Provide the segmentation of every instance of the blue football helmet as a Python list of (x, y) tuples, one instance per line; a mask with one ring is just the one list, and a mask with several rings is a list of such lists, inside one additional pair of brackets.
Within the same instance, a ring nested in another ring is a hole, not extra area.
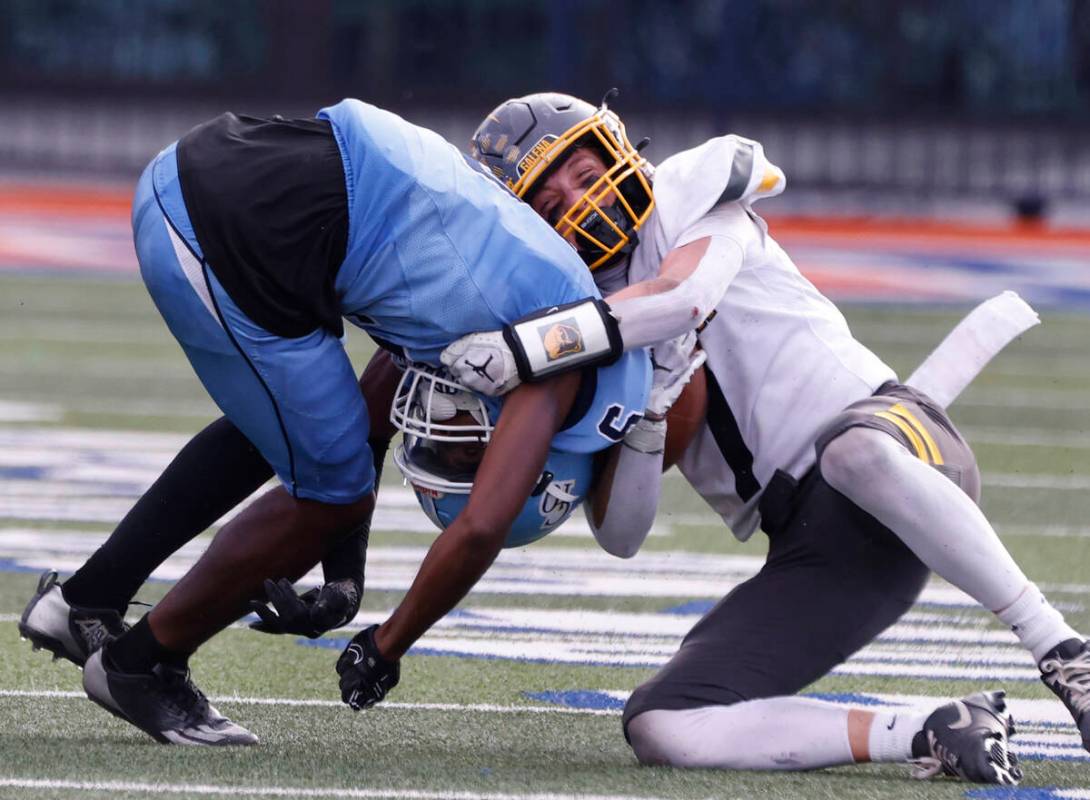
[[(406, 369), (398, 386), (391, 410), (391, 421), (402, 433), (402, 442), (394, 449), (393, 458), (427, 516), (442, 530), (450, 524), (467, 503), (476, 472), (499, 415), (502, 401), (477, 395), (451, 380), (444, 371), (412, 364)], [(504, 547), (522, 546), (542, 538), (567, 520), (589, 492), (593, 477), (593, 454), (577, 454), (550, 450), (541, 476), (507, 535)]]

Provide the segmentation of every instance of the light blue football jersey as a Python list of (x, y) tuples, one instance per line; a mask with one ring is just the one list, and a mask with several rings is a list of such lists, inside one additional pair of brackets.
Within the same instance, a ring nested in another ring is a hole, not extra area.
[[(317, 114), (331, 122), (345, 165), (349, 212), (349, 232), (346, 258), (337, 275), (336, 288), (344, 316), (383, 343), (396, 345), (409, 360), (438, 366), (440, 352), (455, 339), (472, 332), (498, 329), (532, 312), (600, 294), (587, 267), (574, 249), (531, 209), (494, 180), (468, 164), (462, 153), (434, 132), (408, 123), (393, 113), (350, 98)], [(565, 452), (595, 452), (619, 440), (644, 409), (650, 382), (650, 361), (643, 350), (626, 354), (612, 366), (589, 371), (569, 426), (558, 433), (552, 447)]]
[(437, 365), (440, 352), (454, 340), (469, 332), (495, 330), (533, 311), (599, 295), (590, 274), (577, 253), (531, 210), (495, 181), (468, 165), (460, 151), (432, 131), (410, 124), (394, 114), (351, 98), (318, 113), (331, 122), (345, 165), (349, 215), (349, 233), (345, 260), (337, 275), (336, 288), (345, 317), (382, 340), (403, 348), (409, 360)]

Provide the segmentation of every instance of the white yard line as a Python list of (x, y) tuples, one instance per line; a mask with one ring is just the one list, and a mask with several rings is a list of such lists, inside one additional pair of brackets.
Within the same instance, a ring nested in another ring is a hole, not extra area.
[[(474, 712), (496, 714), (547, 714), (605, 716), (618, 716), (621, 710), (607, 709), (587, 709), (562, 706), (530, 706), (487, 704), (423, 703), (397, 702), (389, 701), (378, 705), (373, 708), (389, 710)], [(341, 701), (317, 699), (258, 697), (246, 697), (234, 695), (210, 696), (212, 702), (246, 705), (326, 708), (338, 708), (344, 705)], [(0, 690), (0, 697), (51, 699), (86, 699), (86, 694), (81, 691), (37, 690)]]
[(424, 790), (389, 788), (360, 788), (226, 785), (113, 781), (80, 781), (15, 778), (0, 778), (0, 787), (22, 788), (36, 790), (64, 790), (90, 792), (124, 792), (151, 795), (178, 794), (241, 797), (369, 798), (396, 800), (663, 800), (651, 796), (574, 794), (564, 793), (529, 793), (477, 792), (452, 789), (440, 790)]
[(16, 422), (23, 423), (28, 422), (59, 421), (63, 416), (63, 411), (60, 405), (55, 403), (38, 403), (8, 400), (0, 399), (0, 423)]
[(1090, 538), (1090, 527), (1086, 527), (1062, 525), (1041, 525), (1037, 526), (1025, 525), (1004, 525), (996, 527), (1002, 537), (1039, 537), (1062, 538)]
[(1046, 474), (1011, 473), (993, 473), (989, 472), (983, 474), (983, 482), (986, 487), (1038, 490), (1059, 490), (1082, 491), (1090, 489), (1090, 475), (1064, 474), (1066, 475)]
[(1044, 429), (1020, 429), (982, 428), (961, 426), (961, 432), (971, 445), (985, 444), (1018, 447), (1024, 446), (1061, 448), (1066, 449), (1090, 449), (1090, 435), (1083, 433), (1068, 432)]
[(964, 395), (956, 400), (954, 405), (956, 409), (973, 408), (1010, 408), (1085, 412), (1090, 406), (1090, 392), (1083, 388), (1071, 389), (1007, 389), (993, 387), (974, 389), (970, 387)]
[[(1062, 705), (1053, 700), (1015, 698), (1008, 698), (1010, 709), (1020, 730), (1015, 739), (1015, 747), (1020, 754), (1044, 759), (1060, 756), (1081, 761), (1089, 760), (1068, 714)], [(622, 712), (617, 708), (597, 708), (564, 706), (508, 706), (485, 704), (451, 704), (386, 702), (374, 708), (390, 711), (450, 711), (460, 713), (473, 712), (489, 714), (551, 714), (616, 717)], [(840, 705), (855, 706), (862, 702), (892, 709), (908, 707), (927, 712), (946, 700), (942, 697), (919, 695), (904, 695), (866, 692), (861, 694), (817, 694), (817, 698)], [(214, 702), (247, 705), (328, 708), (338, 708), (343, 704), (330, 700), (308, 700), (289, 698), (253, 698), (233, 696), (212, 697)], [(0, 690), (0, 697), (27, 698), (42, 700), (83, 700), (83, 692), (34, 690)], [(608, 691), (576, 692), (579, 702), (586, 702), (585, 695), (593, 695), (600, 701), (626, 701), (629, 692), (612, 689)]]

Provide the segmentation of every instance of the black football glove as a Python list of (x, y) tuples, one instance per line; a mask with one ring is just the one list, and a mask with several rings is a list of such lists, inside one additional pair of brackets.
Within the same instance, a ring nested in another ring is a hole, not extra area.
[(298, 595), (290, 581), (283, 578), (278, 581), (266, 580), (264, 586), (266, 595), (273, 608), (256, 601), (250, 601), (251, 609), (260, 617), (260, 621), (249, 624), (252, 629), (270, 634), (294, 634), (316, 639), (327, 631), (345, 624), (356, 616), (360, 602), (360, 593), (354, 581), (347, 579), (330, 582)]
[(337, 661), (336, 669), (340, 677), (339, 684), (343, 701), (356, 711), (370, 707), (383, 700), (388, 692), (399, 683), (399, 661), (388, 661), (380, 655), (373, 636), (379, 625), (374, 625), (357, 634), (350, 642)]

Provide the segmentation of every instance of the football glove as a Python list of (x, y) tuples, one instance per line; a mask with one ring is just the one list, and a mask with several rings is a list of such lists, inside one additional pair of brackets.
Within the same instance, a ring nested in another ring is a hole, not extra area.
[(440, 355), (441, 362), (449, 369), (454, 380), (471, 390), (489, 396), (497, 396), (505, 394), (521, 383), (513, 351), (505, 341), (502, 331), (468, 334), (450, 344)]
[(290, 581), (283, 578), (278, 581), (266, 580), (264, 586), (266, 595), (273, 608), (256, 601), (250, 601), (251, 610), (260, 617), (260, 621), (249, 624), (252, 629), (271, 634), (294, 634), (316, 639), (327, 631), (344, 625), (356, 616), (360, 602), (360, 594), (357, 584), (349, 579), (333, 581), (298, 595)]
[(342, 700), (355, 711), (370, 707), (383, 700), (388, 692), (399, 683), (399, 662), (386, 660), (380, 653), (373, 636), (379, 625), (374, 625), (357, 634), (342, 653), (336, 664)]
[(678, 398), (695, 373), (706, 362), (706, 352), (700, 349), (694, 349), (698, 339), (693, 331), (684, 335), (663, 343), (652, 348), (652, 360), (653, 372), (651, 389), (646, 409), (646, 416), (655, 419), (662, 419)]

